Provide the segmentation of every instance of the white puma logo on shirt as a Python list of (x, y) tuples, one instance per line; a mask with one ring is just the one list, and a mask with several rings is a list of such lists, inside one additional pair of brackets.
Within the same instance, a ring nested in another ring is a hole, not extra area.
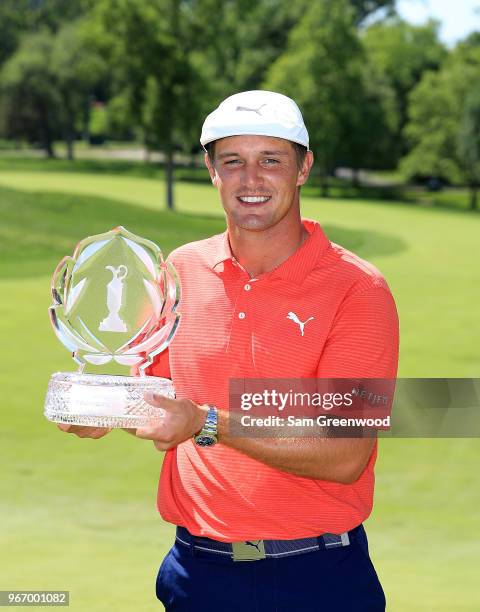
[(299, 325), (302, 337), (303, 335), (304, 337), (304, 328), (307, 322), (314, 319), (313, 315), (306, 320), (304, 322), (300, 321), (298, 317), (294, 312), (290, 311), (287, 316), (287, 319), (289, 319)]

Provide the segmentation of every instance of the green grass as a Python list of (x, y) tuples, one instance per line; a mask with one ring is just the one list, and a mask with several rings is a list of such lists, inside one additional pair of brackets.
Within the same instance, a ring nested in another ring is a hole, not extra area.
[[(0, 589), (70, 589), (72, 610), (159, 610), (153, 591), (155, 573), (172, 539), (172, 527), (162, 522), (155, 509), (156, 485), (162, 457), (149, 442), (137, 440), (119, 431), (99, 441), (82, 440), (60, 433), (43, 419), (42, 408), (47, 381), (52, 371), (73, 369), (73, 363), (52, 333), (46, 312), (50, 302), (49, 279), (58, 258), (71, 251), (79, 238), (121, 224), (160, 243), (166, 253), (179, 244), (221, 231), (225, 225), (215, 192), (209, 184), (181, 182), (176, 185), (178, 213), (163, 211), (164, 188), (159, 175), (141, 175), (136, 166), (119, 173), (102, 164), (71, 173), (66, 167), (44, 173), (41, 160), (21, 163), (13, 170), (0, 164), (0, 336), (3, 340), (1, 367), (3, 410), (3, 426), (0, 431), (0, 455), (2, 467)], [(385, 273), (397, 301), (401, 323), (401, 375), (406, 376), (477, 376), (480, 370), (478, 306), (480, 295), (478, 276), (480, 216), (454, 210), (417, 207), (399, 202), (386, 203), (304, 197), (304, 215), (320, 220), (330, 237), (374, 262)], [(478, 578), (480, 500), (475, 470), (480, 458), (479, 440), (384, 440), (380, 442), (375, 510), (367, 524), (371, 553), (389, 598), (389, 611), (472, 611), (480, 609)]]

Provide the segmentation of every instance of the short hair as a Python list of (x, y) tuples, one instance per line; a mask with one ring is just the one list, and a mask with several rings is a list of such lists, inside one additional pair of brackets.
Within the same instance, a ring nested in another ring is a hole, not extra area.
[[(288, 141), (293, 147), (295, 151), (297, 160), (297, 164), (298, 170), (302, 169), (307, 151), (307, 148), (303, 145), (296, 143), (292, 141)], [(208, 143), (204, 147), (206, 151), (210, 161), (213, 166), (215, 157), (215, 144), (216, 140)]]

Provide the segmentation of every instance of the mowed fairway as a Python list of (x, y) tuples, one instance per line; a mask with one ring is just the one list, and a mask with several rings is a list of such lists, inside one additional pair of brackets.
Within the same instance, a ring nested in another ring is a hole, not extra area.
[[(165, 252), (185, 242), (223, 231), (224, 221), (214, 188), (202, 183), (180, 183), (176, 185), (177, 213), (164, 211), (164, 187), (162, 181), (130, 176), (24, 171), (0, 171), (0, 306), (2, 417), (0, 452), (2, 473), (0, 563), (0, 589), (49, 589), (70, 590), (71, 610), (86, 611), (134, 610), (141, 612), (161, 609), (154, 596), (155, 573), (172, 540), (173, 527), (162, 522), (155, 508), (156, 487), (162, 456), (150, 444), (117, 431), (101, 440), (82, 440), (61, 433), (41, 416), (48, 376), (54, 371), (75, 369), (72, 361), (51, 330), (46, 312), (50, 303), (49, 279), (59, 258), (71, 252), (77, 240), (120, 224), (161, 244)], [(480, 259), (480, 215), (416, 207), (398, 203), (327, 200), (304, 197), (303, 215), (320, 220), (330, 238), (374, 262), (386, 275), (397, 301), (401, 323), (401, 376), (478, 376), (480, 371), (480, 288), (478, 266)], [(480, 501), (477, 473), (480, 457), (480, 440), (383, 440), (380, 445), (375, 510), (367, 525), (372, 556), (385, 589), (391, 612), (472, 611), (480, 609), (480, 593), (478, 588)], [(319, 594), (324, 586), (319, 575)]]

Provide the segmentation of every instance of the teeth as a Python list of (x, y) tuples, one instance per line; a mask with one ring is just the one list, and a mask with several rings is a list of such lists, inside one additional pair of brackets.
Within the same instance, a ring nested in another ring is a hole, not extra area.
[(244, 202), (249, 203), (259, 203), (268, 201), (270, 198), (270, 196), (240, 196), (239, 199)]

